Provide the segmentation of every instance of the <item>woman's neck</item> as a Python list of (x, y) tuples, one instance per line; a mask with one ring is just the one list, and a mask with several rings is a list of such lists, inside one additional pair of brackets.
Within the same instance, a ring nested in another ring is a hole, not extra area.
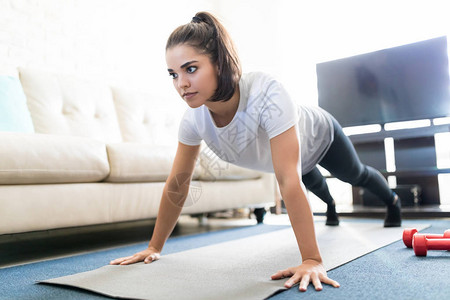
[(237, 86), (233, 95), (229, 100), (224, 102), (220, 101), (214, 102), (209, 102), (205, 103), (205, 104), (211, 113), (212, 118), (213, 116), (214, 121), (218, 127), (223, 127), (227, 125), (231, 122), (234, 117), (239, 106), (240, 95), (239, 86)]

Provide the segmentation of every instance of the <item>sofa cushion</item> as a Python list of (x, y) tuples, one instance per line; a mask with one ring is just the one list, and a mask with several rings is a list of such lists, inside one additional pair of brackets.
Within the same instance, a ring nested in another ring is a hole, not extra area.
[(26, 98), (19, 80), (17, 77), (9, 76), (0, 76), (0, 131), (19, 132), (30, 133), (34, 132), (34, 129), (30, 114), (27, 105)]
[(246, 168), (240, 167), (224, 161), (217, 156), (214, 152), (202, 144), (202, 151), (200, 152), (199, 159), (201, 169), (199, 177), (199, 180), (206, 181), (223, 181), (238, 180), (259, 179), (263, 174), (263, 172), (253, 170)]
[(20, 78), (27, 100), (36, 133), (79, 136), (92, 138), (107, 142), (117, 142), (122, 141), (110, 87), (102, 82), (90, 81), (66, 75), (61, 75), (30, 69), (19, 68)]
[(173, 149), (168, 149), (163, 147), (157, 148), (149, 144), (137, 143), (120, 143), (118, 144), (107, 144), (107, 151), (110, 164), (110, 174), (106, 180), (109, 182), (134, 182), (157, 181), (165, 181), (167, 178), (170, 172), (174, 155)]
[(176, 146), (178, 142), (178, 125), (182, 117), (185, 107), (175, 105), (182, 101), (175, 102), (175, 100), (171, 99), (144, 91), (135, 91), (117, 87), (113, 87), (112, 92), (123, 140), (126, 142), (136, 142), (152, 144), (153, 145)]
[(59, 136), (55, 135), (18, 133), (0, 132), (0, 177), (0, 184), (34, 184), (57, 183), (94, 182), (103, 180), (109, 173), (109, 168), (105, 144), (88, 138)]
[[(138, 143), (121, 143), (117, 144), (108, 144), (107, 149), (111, 171), (106, 181), (111, 182), (158, 182), (165, 181), (168, 177), (170, 173), (176, 152), (176, 148), (165, 146), (156, 146), (148, 144)], [(195, 168), (193, 176), (193, 181), (199, 178), (199, 169)]]

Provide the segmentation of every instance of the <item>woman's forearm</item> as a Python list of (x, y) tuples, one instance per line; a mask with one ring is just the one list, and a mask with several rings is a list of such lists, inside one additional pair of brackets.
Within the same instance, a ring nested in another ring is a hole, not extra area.
[(317, 242), (315, 233), (313, 215), (308, 201), (299, 181), (296, 181), (294, 177), (284, 181), (280, 186), (280, 190), (288, 212), (289, 218), (297, 240), (298, 246), (302, 256), (302, 261), (312, 259), (322, 263), (322, 260)]
[(169, 237), (173, 230), (176, 224), (181, 213), (184, 202), (188, 195), (189, 188), (184, 187), (179, 187), (175, 191), (167, 182), (164, 188), (156, 221), (156, 222), (152, 236), (148, 246), (157, 249), (160, 253), (166, 241)]

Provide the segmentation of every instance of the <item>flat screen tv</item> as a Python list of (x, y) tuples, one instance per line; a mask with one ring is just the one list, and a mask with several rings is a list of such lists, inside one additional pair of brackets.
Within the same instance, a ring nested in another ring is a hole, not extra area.
[(391, 122), (436, 118), (450, 116), (450, 97), (449, 68), (447, 46), (446, 36), (346, 58), (316, 64), (319, 105), (336, 117), (343, 127), (372, 124), (383, 124)]

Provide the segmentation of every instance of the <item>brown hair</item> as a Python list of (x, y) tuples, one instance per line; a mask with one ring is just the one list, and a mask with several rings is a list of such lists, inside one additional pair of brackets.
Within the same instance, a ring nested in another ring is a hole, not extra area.
[(166, 51), (170, 48), (182, 44), (186, 44), (193, 47), (201, 53), (209, 56), (211, 62), (217, 65), (219, 70), (218, 81), (218, 87), (213, 96), (208, 100), (213, 101), (228, 101), (233, 95), (240, 79), (242, 73), (239, 59), (233, 43), (227, 31), (215, 16), (207, 12), (198, 12), (190, 23), (180, 26), (171, 33), (166, 44)]

